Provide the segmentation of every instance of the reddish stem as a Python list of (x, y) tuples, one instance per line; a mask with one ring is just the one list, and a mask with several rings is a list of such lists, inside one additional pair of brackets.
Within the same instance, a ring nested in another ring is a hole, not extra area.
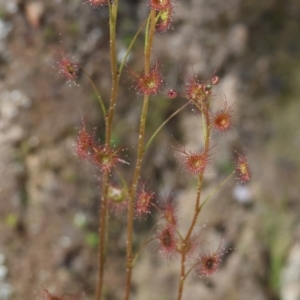
[[(186, 249), (185, 245), (189, 240), (194, 228), (198, 218), (198, 216), (201, 210), (200, 202), (202, 186), (204, 174), (204, 169), (203, 171), (198, 177), (198, 182), (196, 198), (194, 213), (194, 215), (190, 226), (185, 238), (184, 238), (181, 256), (181, 267), (179, 285), (178, 289), (177, 300), (181, 300), (182, 298), (184, 284), (186, 277), (185, 269), (186, 257)], [(207, 108), (203, 111), (202, 116), (204, 119), (204, 144), (205, 142), (204, 151), (207, 153), (209, 149), (210, 145), (210, 137), (209, 112), (208, 114), (209, 108), (209, 104), (207, 104)]]
[[(146, 121), (148, 109), (149, 99), (149, 95), (144, 94), (144, 98), (143, 105), (140, 122), (139, 136), (138, 145), (136, 165), (131, 186), (129, 198), (127, 226), (127, 260), (126, 277), (125, 300), (129, 300), (130, 296), (131, 279), (132, 273), (133, 263), (132, 241), (133, 237), (133, 229), (134, 207), (134, 201), (142, 162), (144, 153), (144, 141)], [(150, 68), (150, 60), (151, 52), (155, 30), (155, 17), (156, 13), (153, 8), (150, 13), (150, 25), (148, 37), (146, 41), (145, 54), (145, 75), (149, 74)]]

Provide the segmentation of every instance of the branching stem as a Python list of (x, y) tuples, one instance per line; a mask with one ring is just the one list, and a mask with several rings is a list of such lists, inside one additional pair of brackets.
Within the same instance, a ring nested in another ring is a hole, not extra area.
[[(183, 288), (186, 277), (185, 267), (186, 257), (186, 249), (185, 245), (188, 243), (201, 210), (200, 204), (202, 185), (203, 184), (204, 170), (198, 175), (198, 181), (196, 199), (195, 204), (194, 215), (191, 224), (183, 242), (183, 250), (181, 254), (181, 267), (179, 285), (178, 289), (177, 300), (182, 300)], [(205, 110), (202, 110), (203, 127), (204, 133), (204, 150), (207, 154), (210, 146), (210, 137), (209, 112), (208, 114), (209, 108), (209, 104), (208, 102)]]

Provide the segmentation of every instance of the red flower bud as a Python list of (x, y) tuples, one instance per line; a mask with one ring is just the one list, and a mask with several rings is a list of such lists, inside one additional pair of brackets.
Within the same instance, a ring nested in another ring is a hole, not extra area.
[(169, 89), (167, 92), (167, 94), (168, 98), (173, 99), (177, 97), (177, 92), (173, 89)]

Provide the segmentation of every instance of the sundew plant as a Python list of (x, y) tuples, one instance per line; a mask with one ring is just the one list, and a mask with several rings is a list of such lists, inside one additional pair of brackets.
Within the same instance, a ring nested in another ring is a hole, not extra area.
[[(124, 248), (126, 266), (124, 282), (124, 300), (129, 300), (132, 292), (132, 275), (141, 255), (147, 246), (153, 243), (158, 256), (163, 256), (166, 261), (172, 260), (172, 264), (178, 264), (179, 268), (176, 300), (183, 299), (186, 278), (192, 273), (200, 277), (213, 276), (220, 266), (224, 253), (230, 249), (223, 248), (221, 239), (218, 247), (208, 251), (198, 242), (199, 236), (198, 220), (205, 205), (209, 205), (209, 201), (214, 194), (219, 191), (228, 180), (235, 177), (238, 182), (244, 183), (252, 179), (246, 156), (236, 150), (233, 160), (236, 167), (223, 180), (215, 183), (215, 187), (205, 198), (202, 196), (203, 182), (213, 160), (218, 155), (219, 145), (211, 143), (211, 137), (216, 131), (225, 136), (234, 126), (234, 112), (232, 106), (228, 106), (226, 98), (217, 99), (213, 90), (220, 80), (215, 73), (210, 78), (201, 80), (192, 72), (187, 76), (184, 84), (180, 90), (175, 87), (165, 90), (164, 86), (169, 86), (165, 81), (161, 63), (153, 54), (155, 35), (162, 35), (172, 28), (172, 18), (176, 10), (176, 4), (171, 0), (147, 0), (148, 16), (138, 27), (122, 59), (118, 59), (117, 37), (116, 26), (118, 19), (119, 0), (87, 0), (83, 3), (96, 10), (106, 9), (109, 15), (110, 72), (107, 72), (111, 79), (110, 95), (107, 100), (82, 64), (64, 56), (57, 63), (58, 72), (65, 77), (68, 82), (76, 81), (80, 70), (88, 78), (99, 102), (99, 112), (105, 121), (103, 132), (104, 139), (99, 140), (90, 128), (88, 118), (82, 119), (75, 144), (75, 152), (79, 159), (87, 161), (100, 178), (99, 221), (99, 232), (97, 276), (95, 276), (95, 300), (105, 299), (106, 271), (109, 267), (106, 259), (109, 254), (106, 250), (109, 243), (113, 242), (108, 234), (112, 213), (116, 219), (121, 214), (126, 214), (126, 242)], [(178, 219), (179, 207), (177, 207), (172, 193), (162, 201), (157, 201), (155, 196), (157, 191), (150, 189), (151, 173), (146, 179), (141, 176), (145, 161), (145, 155), (151, 144), (171, 119), (184, 110), (192, 110), (203, 124), (198, 133), (204, 139), (197, 149), (190, 149), (176, 140), (170, 147), (177, 159), (178, 165), (190, 180), (196, 182), (197, 188), (194, 197), (194, 209), (188, 230), (183, 231), (179, 228)], [(136, 135), (135, 155), (130, 158), (124, 155), (124, 149), (128, 146), (115, 147), (113, 140), (115, 118), (121, 76), (124, 72), (131, 77), (141, 109), (138, 133)], [(180, 108), (176, 109), (152, 132), (147, 126), (149, 115), (149, 106), (156, 104), (152, 101), (158, 94), (165, 101), (182, 103)], [(138, 37), (144, 38), (144, 65), (140, 66), (141, 72), (135, 70), (128, 58)], [(135, 233), (135, 223), (144, 221), (148, 218), (153, 218), (154, 225), (139, 246), (133, 244)], [(54, 295), (45, 287), (41, 298), (45, 300), (65, 300), (65, 296)], [(74, 300), (83, 299), (84, 295), (80, 293), (67, 298)], [(132, 177), (123, 174), (124, 170), (131, 170)], [(212, 103), (219, 108), (212, 110)], [(170, 291), (170, 296), (175, 293)]]

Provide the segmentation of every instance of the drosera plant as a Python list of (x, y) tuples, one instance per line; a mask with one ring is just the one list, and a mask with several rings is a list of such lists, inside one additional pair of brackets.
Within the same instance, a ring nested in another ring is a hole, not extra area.
[[(99, 174), (101, 191), (99, 221), (99, 242), (95, 300), (104, 299), (105, 272), (106, 268), (107, 244), (111, 241), (108, 234), (110, 223), (110, 214), (116, 214), (126, 211), (127, 217), (126, 225), (127, 229), (126, 247), (126, 278), (124, 278), (124, 299), (129, 300), (131, 296), (132, 273), (140, 255), (148, 244), (153, 243), (157, 245), (157, 252), (167, 259), (176, 258), (180, 266), (180, 272), (178, 278), (177, 300), (181, 300), (183, 296), (185, 280), (192, 271), (199, 276), (211, 276), (219, 269), (222, 256), (226, 251), (220, 244), (219, 249), (205, 250), (205, 246), (199, 242), (200, 231), (197, 227), (197, 222), (201, 213), (203, 206), (207, 204), (213, 195), (220, 190), (227, 181), (236, 174), (237, 180), (241, 183), (247, 182), (252, 178), (246, 155), (236, 152), (236, 167), (223, 181), (216, 183), (216, 187), (203, 199), (202, 194), (204, 177), (218, 150), (218, 145), (211, 145), (211, 137), (214, 131), (225, 134), (233, 127), (233, 113), (232, 106), (228, 107), (225, 99), (218, 101), (214, 95), (214, 88), (219, 82), (219, 77), (214, 74), (211, 78), (205, 81), (200, 80), (195, 74), (188, 74), (181, 96), (174, 88), (169, 88), (165, 94), (165, 101), (180, 101), (184, 103), (175, 111), (152, 133), (147, 129), (148, 107), (156, 103), (149, 101), (161, 91), (164, 78), (160, 70), (161, 66), (157, 59), (151, 58), (154, 45), (154, 35), (161, 34), (171, 28), (172, 17), (176, 8), (172, 0), (148, 0), (149, 13), (146, 19), (137, 30), (121, 62), (117, 59), (116, 24), (118, 18), (119, 0), (86, 0), (82, 2), (93, 9), (100, 9), (104, 6), (108, 7), (109, 20), (111, 89), (109, 99), (104, 99), (93, 80), (84, 67), (65, 58), (58, 63), (58, 71), (68, 80), (77, 78), (78, 70), (82, 70), (89, 80), (94, 91), (97, 95), (105, 124), (103, 140), (99, 141), (95, 139), (95, 134), (88, 131), (87, 121), (82, 121), (75, 144), (75, 151), (79, 158), (86, 160), (96, 167), (95, 171)], [(197, 182), (193, 214), (186, 232), (181, 232), (178, 223), (178, 208), (175, 204), (174, 197), (171, 193), (161, 204), (154, 201), (155, 191), (148, 189), (148, 184), (151, 180), (151, 175), (146, 181), (141, 178), (141, 172), (145, 155), (152, 142), (167, 123), (176, 115), (187, 107), (191, 107), (202, 121), (202, 131), (203, 138), (202, 149), (189, 149), (178, 143), (174, 150), (179, 161), (179, 166), (186, 171), (186, 175)], [(144, 61), (143, 72), (138, 74), (131, 70), (127, 65), (137, 90), (137, 96), (141, 101), (141, 109), (137, 140), (135, 157), (130, 158), (130, 165), (120, 149), (114, 147), (112, 140), (114, 131), (113, 122), (118, 101), (118, 94), (120, 79), (129, 55), (138, 36), (144, 34)], [(151, 218), (153, 209), (159, 215), (149, 233), (137, 249), (133, 247), (134, 229), (134, 221), (142, 222), (145, 218)], [(120, 168), (121, 164), (132, 170), (132, 177), (128, 178), (123, 172), (125, 168)], [(45, 290), (46, 300), (63, 299), (63, 297), (52, 296), (49, 292)], [(211, 106), (212, 101), (220, 103), (219, 111), (213, 112)], [(146, 132), (149, 137), (146, 141)]]

